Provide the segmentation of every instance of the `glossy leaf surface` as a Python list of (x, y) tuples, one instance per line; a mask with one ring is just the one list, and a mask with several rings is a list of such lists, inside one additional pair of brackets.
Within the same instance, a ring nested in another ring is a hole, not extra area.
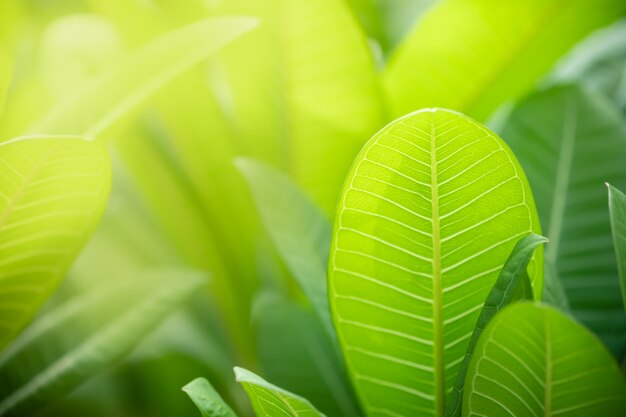
[[(481, 308), (499, 273), (517, 241), (532, 231), (539, 232), (539, 226), (530, 190), (519, 164), (501, 139), (481, 125), (455, 112), (437, 109), (425, 109), (397, 120), (380, 131), (364, 148), (356, 160), (345, 184), (338, 211), (331, 252), (329, 289), (332, 313), (349, 371), (365, 412), (370, 416), (397, 415), (444, 415), (446, 396), (452, 389)], [(528, 267), (535, 294), (540, 294), (542, 281), (541, 254)]]
[(183, 390), (190, 398), (199, 409), (203, 417), (237, 417), (233, 410), (225, 403), (219, 394), (207, 380), (203, 378), (198, 378), (183, 387)]
[(611, 185), (607, 184), (609, 191), (609, 208), (613, 239), (617, 261), (623, 300), (624, 305), (626, 306), (626, 195)]
[(595, 336), (570, 318), (549, 307), (527, 303), (520, 303), (509, 307), (495, 317), (480, 338), (467, 374), (463, 405), (463, 416), (497, 415), (521, 417), (526, 416), (619, 416), (626, 407), (626, 385), (622, 374), (610, 354)]

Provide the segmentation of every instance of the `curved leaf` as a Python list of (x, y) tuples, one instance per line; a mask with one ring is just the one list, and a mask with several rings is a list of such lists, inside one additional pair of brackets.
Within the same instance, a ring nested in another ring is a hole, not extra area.
[(544, 73), (548, 71), (558, 58), (588, 33), (619, 18), (626, 10), (626, 4), (621, 0), (604, 0), (593, 2), (585, 0), (531, 0), (507, 2), (496, 0), (453, 0), (441, 2), (421, 20), (413, 32), (391, 58), (385, 77), (385, 84), (392, 108), (392, 114), (396, 116), (424, 107), (439, 106), (454, 109), (484, 121), (504, 101), (516, 98), (530, 89)]
[[(623, 354), (626, 346), (626, 325), (611, 234), (604, 183), (608, 181), (617, 188), (626, 189), (626, 126), (617, 110), (605, 99), (574, 86), (561, 86), (529, 97), (513, 110), (502, 134), (518, 157), (527, 174), (535, 196), (541, 223), (550, 242), (546, 247), (546, 283), (551, 279), (559, 280), (564, 288), (573, 314), (584, 324), (598, 334), (614, 354)], [(552, 278), (551, 271), (555, 271), (556, 277)]]
[(101, 144), (78, 137), (51, 137), (43, 136), (15, 140), (0, 144), (0, 253), (0, 350), (4, 347), (34, 315), (40, 306), (56, 288), (70, 265), (97, 224), (108, 198), (110, 183), (110, 165), (107, 153)]
[(336, 337), (331, 321), (327, 295), (326, 268), (332, 230), (329, 222), (324, 215), (288, 177), (273, 167), (250, 159), (238, 159), (236, 163), (251, 189), (256, 207), (266, 230), (286, 265), (313, 307), (331, 337)]
[(520, 302), (507, 308), (493, 319), (479, 340), (467, 376), (463, 404), (463, 415), (470, 416), (498, 415), (517, 416), (619, 416), (626, 408), (626, 384), (615, 361), (601, 344), (591, 333), (568, 317), (549, 307)]
[(607, 183), (609, 194), (609, 208), (613, 239), (616, 255), (622, 293), (623, 303), (626, 309), (626, 195), (619, 190)]
[(66, 394), (84, 381), (122, 357), (145, 335), (186, 298), (197, 291), (207, 281), (204, 275), (191, 271), (166, 269), (157, 272), (128, 276), (118, 282), (96, 285), (91, 292), (61, 305), (34, 322), (15, 342), (0, 359), (0, 416), (28, 415), (43, 405)]
[(236, 380), (241, 383), (250, 398), (254, 410), (258, 417), (267, 417), (286, 416), (290, 417), (319, 416), (323, 416), (308, 400), (284, 390), (269, 383), (251, 372), (241, 368), (235, 367)]
[(61, 102), (31, 130), (50, 134), (84, 134), (90, 136), (100, 136), (115, 123), (137, 107), (165, 84), (185, 70), (204, 59), (257, 25), (257, 20), (250, 18), (228, 18), (224, 17), (204, 20), (187, 26), (165, 35), (137, 51), (118, 64), (106, 70), (77, 89), (75, 94), (69, 96)]
[[(396, 120), (381, 131), (367, 144), (355, 162), (345, 184), (338, 212), (331, 253), (329, 290), (333, 317), (351, 376), (368, 416), (425, 414), (443, 416), (445, 397), (452, 388), (484, 301), (517, 240), (532, 231), (539, 232), (539, 226), (531, 193), (521, 168), (502, 140), (481, 125), (458, 113), (439, 109), (425, 109)], [(542, 284), (541, 251), (528, 267), (535, 294), (540, 294)]]
[(200, 411), (203, 417), (237, 417), (233, 410), (225, 403), (219, 394), (207, 380), (203, 378), (196, 378), (181, 389), (191, 398), (191, 399)]
[(466, 373), (476, 345), (480, 336), (493, 317), (506, 306), (517, 300), (533, 300), (532, 291), (526, 270), (531, 259), (537, 247), (547, 241), (547, 239), (533, 233), (519, 240), (508, 258), (486, 300), (474, 329), (462, 367), (457, 376), (455, 385), (451, 394), (447, 405), (446, 416), (460, 416), (462, 399)]

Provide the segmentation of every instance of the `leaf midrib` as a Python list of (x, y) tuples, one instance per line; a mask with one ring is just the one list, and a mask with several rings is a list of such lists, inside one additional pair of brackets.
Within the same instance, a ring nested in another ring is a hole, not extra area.
[(444, 416), (444, 408), (445, 391), (444, 382), (443, 343), (442, 296), (441, 240), (440, 235), (439, 212), (437, 167), (435, 133), (435, 113), (431, 112), (431, 189), (432, 252), (433, 296), (433, 339), (435, 378), (435, 414), (438, 416)]
[(575, 145), (576, 127), (575, 119), (577, 111), (574, 100), (566, 99), (563, 123), (563, 134), (559, 153), (561, 156), (557, 168), (557, 172), (553, 194), (552, 207), (549, 220), (549, 228), (548, 237), (551, 242), (546, 249), (546, 259), (556, 268), (556, 262), (565, 215), (565, 204), (568, 196), (570, 177)]

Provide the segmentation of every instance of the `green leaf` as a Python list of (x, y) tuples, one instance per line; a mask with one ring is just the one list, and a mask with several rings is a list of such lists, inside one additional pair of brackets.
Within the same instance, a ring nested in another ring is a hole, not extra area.
[[(243, 6), (234, 6), (227, 10), (231, 13), (249, 13), (259, 17), (263, 23), (254, 36), (247, 37), (227, 51), (225, 63), (234, 106), (229, 117), (236, 117), (245, 154), (283, 167), (326, 213), (333, 213), (343, 180), (352, 161), (365, 141), (383, 125), (385, 116), (379, 79), (365, 36), (348, 7), (343, 1), (331, 0), (263, 0), (254, 2), (242, 1)], [(249, 71), (250, 62), (255, 62), (255, 71)]]
[(0, 114), (1, 116), (5, 100), (6, 94), (11, 80), (12, 70), (12, 65), (8, 54), (0, 44)]
[(315, 314), (277, 295), (263, 294), (254, 306), (254, 314), (257, 331), (257, 342), (259, 356), (264, 375), (278, 385), (308, 399), (315, 404), (318, 409), (328, 415), (336, 416), (353, 417), (360, 416), (358, 404), (350, 386), (346, 371), (335, 339), (330, 337)]
[(250, 159), (238, 159), (236, 163), (251, 189), (255, 204), (267, 232), (289, 270), (307, 297), (331, 337), (335, 336), (331, 321), (327, 295), (326, 268), (332, 230), (329, 222), (325, 216), (289, 178), (273, 167)]
[(609, 194), (609, 209), (613, 240), (615, 249), (622, 293), (623, 302), (626, 309), (626, 195), (616, 188), (607, 183)]
[(535, 196), (541, 223), (550, 242), (546, 247), (546, 283), (551, 279), (559, 280), (565, 290), (573, 315), (598, 335), (614, 354), (623, 354), (626, 343), (626, 320), (624, 313), (607, 209), (604, 182), (608, 182), (621, 189), (626, 189), (626, 125), (613, 105), (603, 97), (591, 93), (574, 86), (561, 86), (533, 95), (522, 102), (513, 110), (502, 134), (519, 159), (527, 174)]
[[(531, 191), (520, 166), (502, 140), (483, 126), (456, 112), (438, 109), (425, 109), (397, 120), (380, 131), (365, 147), (356, 160), (345, 184), (338, 211), (331, 252), (329, 290), (333, 317), (351, 377), (368, 416), (429, 414), (444, 415), (446, 395), (452, 388), (466, 352), (480, 309), (517, 240), (531, 232), (540, 232)], [(542, 259), (540, 249), (529, 265), (529, 276), (536, 296), (542, 292)]]
[(206, 281), (205, 276), (192, 271), (169, 269), (165, 268), (158, 272), (127, 275), (112, 284), (95, 284), (91, 291), (71, 300), (48, 312), (30, 326), (0, 358), (0, 374), (4, 375), (0, 383), (0, 415), (22, 415), (31, 413), (45, 403), (63, 396), (84, 381), (122, 357), (145, 335), (186, 298), (199, 290)]
[(99, 75), (88, 81), (55, 107), (31, 130), (53, 134), (85, 134), (89, 136), (101, 136), (117, 122), (139, 106), (164, 85), (187, 69), (213, 54), (257, 25), (257, 20), (250, 18), (229, 18), (225, 17), (203, 20), (166, 34), (105, 70)]
[(271, 384), (249, 371), (236, 366), (235, 371), (237, 381), (240, 382), (246, 391), (252, 403), (253, 408), (258, 417), (275, 417), (280, 415), (291, 417), (314, 416), (323, 416), (308, 400), (284, 390)]
[(44, 301), (52, 294), (98, 222), (107, 201), (110, 185), (110, 165), (107, 153), (102, 144), (79, 137), (60, 137), (38, 136), (17, 139), (0, 144), (0, 258), (0, 350), (6, 346), (30, 320)]
[(487, 298), (475, 326), (465, 357), (449, 399), (446, 412), (446, 416), (460, 416), (464, 385), (466, 373), (476, 345), (480, 336), (488, 324), (498, 312), (508, 305), (518, 300), (533, 300), (532, 292), (526, 269), (537, 247), (543, 243), (547, 242), (546, 238), (535, 234), (531, 234), (519, 240), (507, 260)]
[(582, 0), (563, 1), (559, 0), (534, 0), (511, 2), (495, 0), (453, 0), (440, 2), (425, 16), (392, 57), (384, 77), (387, 93), (392, 107), (392, 115), (397, 116), (423, 107), (440, 106), (460, 111), (484, 121), (502, 102), (516, 98), (531, 89), (540, 77), (547, 72), (564, 53), (588, 33), (619, 18), (626, 9), (626, 3), (621, 0), (604, 0), (593, 2)]
[(507, 308), (493, 319), (479, 340), (467, 375), (463, 403), (463, 415), (471, 416), (488, 415), (532, 416), (619, 416), (626, 408), (626, 385), (617, 365), (605, 348), (590, 332), (568, 317), (549, 307), (520, 302)]
[(219, 394), (207, 380), (203, 378), (196, 378), (181, 389), (191, 398), (191, 399), (200, 411), (203, 417), (237, 417), (235, 413), (223, 400)]

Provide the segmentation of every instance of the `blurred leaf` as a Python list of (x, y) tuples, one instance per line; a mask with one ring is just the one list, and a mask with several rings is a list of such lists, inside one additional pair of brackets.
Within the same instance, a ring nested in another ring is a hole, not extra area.
[(619, 188), (626, 189), (626, 126), (614, 106), (604, 98), (584, 91), (575, 86), (562, 86), (534, 95), (525, 100), (512, 112), (502, 135), (518, 157), (527, 174), (535, 196), (542, 226), (550, 242), (546, 247), (546, 279), (553, 279), (548, 275), (553, 271), (564, 286), (573, 315), (599, 335), (615, 355), (623, 355), (626, 344), (626, 325), (612, 240), (604, 184), (607, 181)]
[[(487, 296), (518, 239), (532, 231), (540, 232), (531, 192), (520, 166), (502, 140), (483, 126), (457, 112), (425, 109), (398, 119), (380, 132), (363, 148), (346, 180), (335, 225), (330, 263), (329, 293), (333, 317), (352, 380), (367, 415), (392, 415), (443, 414), (445, 396), (452, 388), (466, 352), (477, 319)], [(540, 294), (543, 280), (541, 249), (529, 264), (529, 274), (535, 294)]]
[(548, 81), (550, 83), (577, 82), (594, 91), (600, 92), (613, 100), (622, 110), (626, 112), (626, 41), (626, 18), (608, 27), (597, 31), (575, 47), (572, 51), (558, 66)]
[(616, 188), (607, 183), (609, 194), (609, 209), (613, 240), (617, 259), (617, 263), (621, 287), (624, 306), (626, 306), (626, 195)]
[(359, 408), (349, 383), (344, 365), (338, 351), (335, 340), (330, 338), (316, 315), (276, 295), (264, 294), (255, 305), (254, 315), (257, 326), (258, 349), (264, 375), (278, 385), (310, 400), (325, 414), (335, 416), (360, 416)]
[(346, 0), (361, 22), (370, 37), (374, 38), (378, 42), (385, 53), (389, 53), (402, 39), (406, 34), (415, 24), (418, 18), (438, 0)]
[(192, 24), (161, 37), (130, 55), (126, 59), (116, 63), (94, 78), (88, 81), (55, 107), (48, 115), (32, 129), (36, 131), (50, 133), (101, 135), (115, 123), (137, 107), (170, 80), (256, 26), (257, 20), (250, 18), (215, 18)]
[(18, 139), (0, 144), (0, 236), (0, 349), (4, 348), (29, 321), (41, 305), (52, 293), (94, 229), (101, 216), (108, 197), (110, 184), (110, 166), (107, 153), (101, 144), (78, 137), (60, 137), (38, 136)]
[(137, 276), (126, 276), (113, 283), (96, 284), (90, 292), (74, 299), (45, 314), (24, 332), (0, 359), (0, 374), (4, 375), (0, 383), (0, 415), (20, 415), (36, 410), (44, 404), (66, 394), (84, 381), (113, 363), (129, 351), (134, 345), (187, 297), (198, 290), (205, 282), (205, 276), (191, 271), (163, 269), (158, 272)]
[[(253, 36), (247, 37), (224, 52), (223, 66), (219, 73), (229, 86), (220, 88), (229, 116), (237, 122), (238, 140), (242, 153), (284, 168), (327, 214), (334, 212), (341, 185), (353, 159), (367, 139), (383, 125), (385, 117), (378, 77), (365, 35), (343, 1), (329, 0), (265, 0), (261, 1), (226, 2), (240, 5), (225, 9), (230, 13), (258, 15), (263, 24)], [(252, 61), (256, 71), (250, 71), (249, 66)]]
[(205, 378), (197, 378), (181, 389), (188, 395), (200, 411), (203, 417), (236, 417), (236, 415), (230, 407), (225, 403), (217, 392)]
[(270, 166), (250, 159), (240, 159), (235, 163), (244, 176), (252, 192), (255, 204), (267, 232), (285, 263), (314, 308), (329, 336), (335, 339), (335, 335), (331, 320), (327, 295), (326, 272), (331, 235), (331, 225), (324, 215), (288, 177)]
[(543, 237), (532, 233), (518, 241), (511, 254), (507, 260), (487, 298), (476, 323), (463, 363), (462, 367), (457, 376), (455, 385), (449, 395), (446, 402), (446, 416), (461, 416), (461, 409), (465, 379), (469, 364), (480, 336), (488, 324), (498, 312), (511, 303), (521, 300), (533, 300), (532, 291), (527, 273), (527, 267), (537, 247), (548, 240)]
[(274, 417), (280, 415), (284, 415), (290, 417), (313, 416), (323, 416), (308, 400), (277, 387), (269, 383), (258, 376), (244, 369), (236, 367), (235, 372), (237, 381), (240, 382), (248, 394), (255, 412), (258, 417)]
[(614, 360), (598, 340), (591, 333), (568, 317), (548, 307), (523, 302), (507, 308), (493, 319), (479, 340), (467, 375), (463, 403), (463, 415), (560, 416), (619, 416), (626, 408), (626, 384)]
[(8, 54), (0, 44), (0, 116), (4, 106), (6, 94), (11, 80), (12, 70), (12, 64)]
[(603, 0), (592, 2), (585, 0), (530, 0), (507, 2), (496, 0), (451, 0), (438, 3), (422, 20), (392, 57), (384, 78), (393, 116), (397, 116), (424, 107), (444, 107), (460, 111), (481, 120), (485, 119), (502, 103), (516, 98), (531, 89), (538, 79), (551, 68), (560, 56), (591, 31), (618, 19), (626, 10), (626, 3), (622, 0)]

